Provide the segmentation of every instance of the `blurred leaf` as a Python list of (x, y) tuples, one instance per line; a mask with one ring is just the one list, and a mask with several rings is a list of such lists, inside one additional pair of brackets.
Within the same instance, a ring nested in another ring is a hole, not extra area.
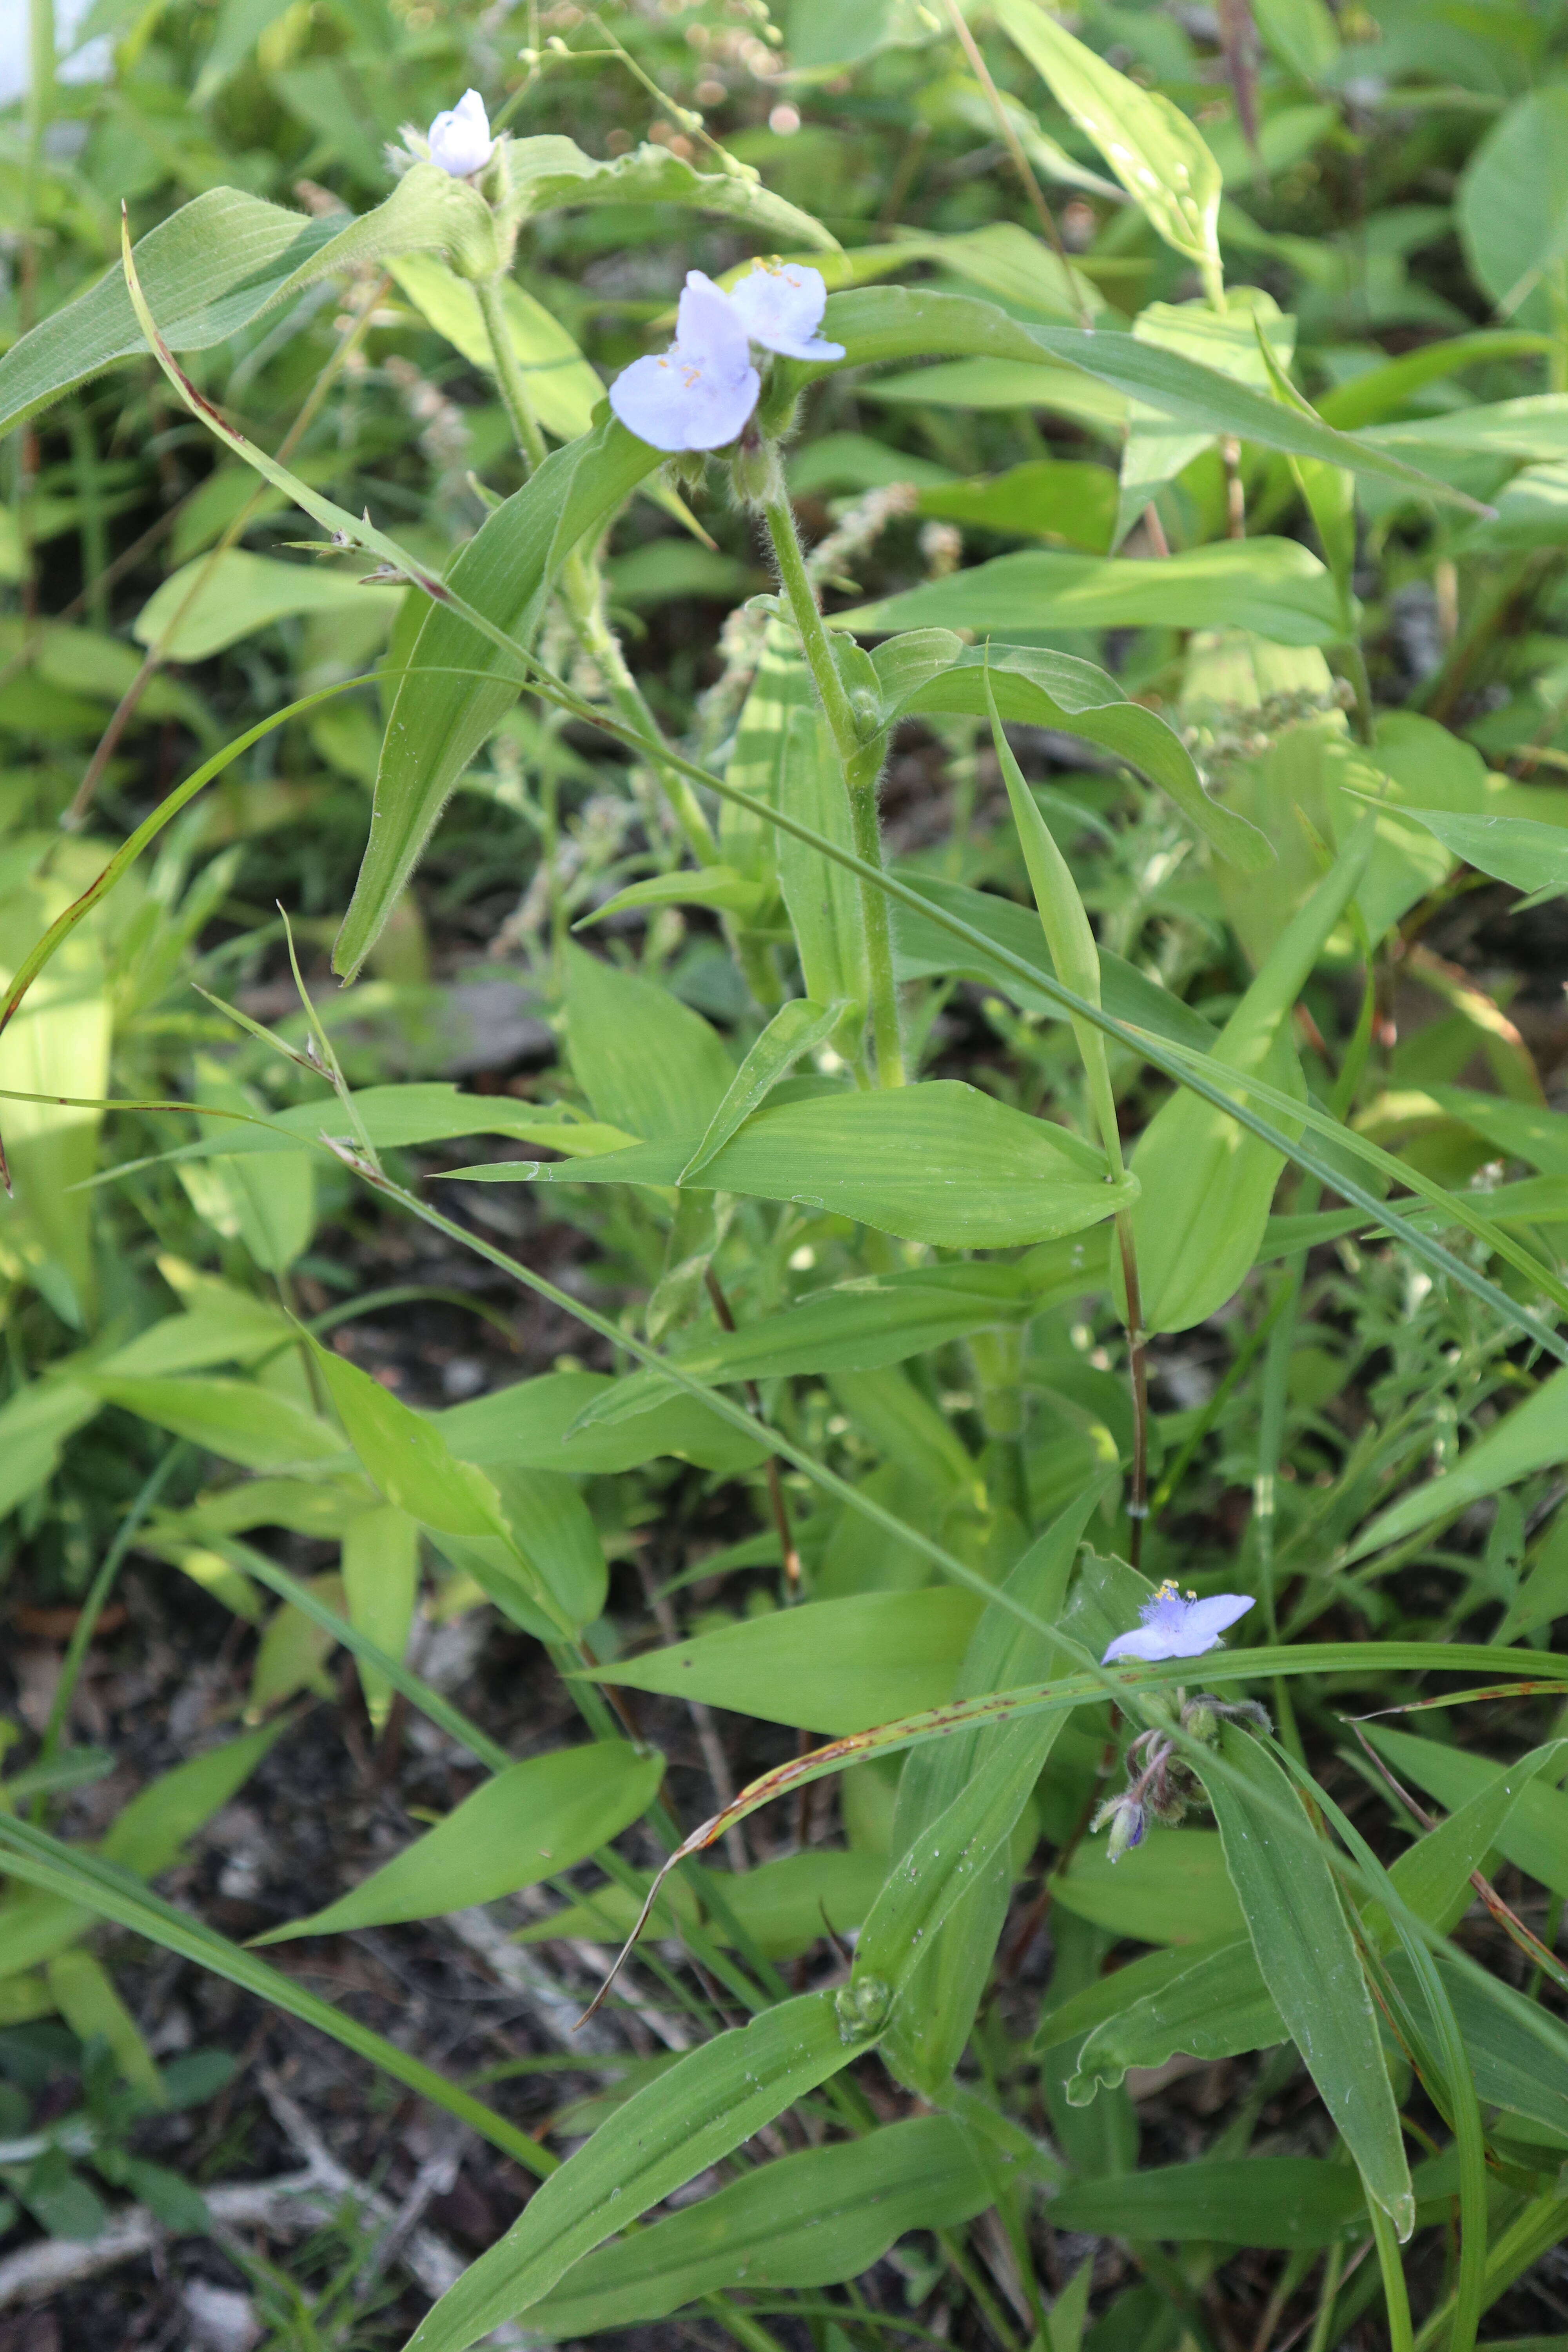
[[(419, 1538), (417, 1522), (402, 1510), (387, 1507), (359, 1512), (349, 1520), (342, 1534), (341, 1568), (346, 1611), (352, 1623), (399, 1659), (405, 1651), (417, 1596), (419, 1570)], [(356, 1661), (372, 1728), (379, 1734), (384, 1727), (393, 1696), (390, 1686), (378, 1669), (363, 1659)]]
[[(573, 440), (591, 428), (594, 411), (604, 395), (600, 381), (564, 327), (510, 275), (500, 285), (500, 307), (539, 423), (559, 441)], [(494, 359), (474, 289), (433, 255), (403, 257), (393, 265), (394, 280), (430, 323), (471, 365), (494, 374)]]
[(1554, 87), (1532, 90), (1520, 99), (1492, 125), (1469, 159), (1460, 181), (1456, 213), (1468, 262), (1502, 317), (1512, 317), (1524, 306), (1533, 320), (1543, 306), (1528, 302), (1535, 289), (1546, 279), (1560, 301), (1562, 267), (1568, 258), (1568, 164), (1565, 161), (1565, 138), (1568, 134), (1568, 89)]
[(566, 1871), (637, 1821), (657, 1794), (665, 1767), (661, 1756), (643, 1756), (619, 1741), (562, 1748), (512, 1766), (481, 1784), (433, 1830), (325, 1909), (272, 1930), (256, 1940), (262, 1944), (438, 1916), (484, 1903)]
[[(1100, 556), (1110, 552), (1116, 513), (1116, 481), (1107, 467), (1071, 460), (1048, 458), (1029, 460), (1002, 473), (925, 488), (919, 492), (918, 511), (925, 516), (1016, 537), (1042, 537)], [(799, 480), (798, 460), (793, 476)]]
[(283, 1471), (342, 1455), (345, 1446), (330, 1425), (284, 1394), (237, 1379), (216, 1377), (120, 1378), (98, 1373), (85, 1381), (104, 1403), (116, 1405), (225, 1459), (257, 1471)]
[(104, 1969), (89, 1953), (79, 1949), (62, 1952), (50, 1960), (46, 1970), (49, 1990), (61, 2015), (83, 2045), (100, 2038), (107, 2045), (123, 2079), (159, 2106), (163, 2103), (163, 2087), (158, 2070), (139, 2028)]
[(845, 614), (861, 635), (929, 627), (987, 631), (1090, 629), (1144, 625), (1174, 627), (1245, 626), (1287, 645), (1331, 645), (1348, 635), (1347, 623), (1331, 577), (1310, 551), (1293, 540), (1219, 541), (1155, 562), (1042, 551), (1008, 554)]
[(1219, 170), (1196, 127), (1163, 95), (1129, 79), (1074, 37), (1036, 0), (994, 0), (999, 23), (1049, 86), (1058, 103), (1096, 146), (1163, 240), (1199, 268), (1210, 294), (1217, 298), (1222, 276), (1216, 231), (1221, 184)]
[(390, 625), (392, 608), (384, 592), (364, 587), (353, 575), (306, 561), (284, 562), (233, 547), (215, 556), (201, 556), (166, 578), (138, 615), (132, 632), (142, 646), (161, 645), (167, 658), (176, 662), (200, 662), (281, 619), (300, 615), (363, 611), (376, 598)]

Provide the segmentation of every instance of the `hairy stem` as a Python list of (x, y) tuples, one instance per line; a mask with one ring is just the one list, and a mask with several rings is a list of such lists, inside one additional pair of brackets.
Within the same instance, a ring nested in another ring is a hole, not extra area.
[[(876, 792), (884, 746), (881, 733), (865, 736), (837, 667), (805, 562), (789, 499), (782, 492), (765, 504), (764, 514), (781, 580), (844, 774), (856, 856), (880, 872), (882, 856)], [(905, 1073), (887, 898), (875, 885), (862, 877), (860, 896), (870, 990), (872, 1027), (879, 1084), (885, 1087), (903, 1085)]]
[[(579, 646), (599, 671), (608, 699), (619, 714), (640, 731), (657, 739), (660, 731), (627, 664), (621, 643), (605, 615), (602, 575), (596, 562), (579, 547), (563, 565), (562, 593)], [(476, 292), (491, 352), (498, 383), (525, 470), (531, 475), (544, 462), (548, 450), (500, 306), (501, 274), (478, 284)], [(708, 865), (716, 861), (717, 849), (710, 825), (688, 781), (662, 765), (656, 773), (698, 864)]]

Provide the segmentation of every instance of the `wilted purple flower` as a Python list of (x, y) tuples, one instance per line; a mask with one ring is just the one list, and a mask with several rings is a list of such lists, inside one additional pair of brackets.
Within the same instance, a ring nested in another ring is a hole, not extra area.
[(826, 300), (826, 288), (820, 272), (806, 265), (769, 260), (754, 262), (752, 273), (735, 285), (728, 297), (752, 341), (776, 353), (803, 360), (837, 360), (845, 357), (845, 347), (824, 341), (817, 333)]
[(427, 136), (429, 161), (455, 178), (468, 178), (488, 165), (494, 150), (486, 108), (479, 91), (469, 88), (455, 109), (441, 112), (432, 121)]
[(1252, 1597), (1221, 1593), (1201, 1601), (1190, 1592), (1184, 1598), (1174, 1582), (1168, 1580), (1140, 1610), (1141, 1626), (1113, 1639), (1103, 1654), (1102, 1664), (1130, 1658), (1150, 1663), (1198, 1656), (1218, 1646), (1222, 1633), (1255, 1604)]
[(619, 376), (608, 394), (613, 412), (632, 433), (654, 447), (668, 453), (721, 448), (735, 439), (748, 420), (760, 394), (761, 380), (752, 361), (746, 330), (727, 295), (700, 271), (690, 271), (679, 302), (676, 340), (665, 354), (638, 359)]

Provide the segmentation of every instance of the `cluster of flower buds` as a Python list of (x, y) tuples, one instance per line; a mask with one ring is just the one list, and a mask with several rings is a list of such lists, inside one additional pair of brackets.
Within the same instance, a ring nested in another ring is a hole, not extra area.
[(818, 271), (805, 265), (772, 260), (758, 262), (728, 293), (700, 271), (689, 271), (678, 309), (676, 339), (664, 354), (638, 359), (624, 371), (610, 390), (610, 405), (620, 421), (639, 438), (666, 454), (719, 449), (738, 439), (760, 398), (762, 382), (752, 349), (806, 361), (841, 360), (845, 347), (826, 341), (817, 334), (826, 299), (826, 283)]
[[(1130, 1742), (1126, 1756), (1128, 1789), (1100, 1805), (1090, 1822), (1091, 1832), (1109, 1826), (1108, 1858), (1112, 1864), (1143, 1840), (1149, 1816), (1168, 1826), (1180, 1825), (1191, 1802), (1202, 1801), (1202, 1789), (1190, 1765), (1178, 1754), (1168, 1730), (1152, 1726)], [(1259, 1703), (1247, 1699), (1226, 1701), (1205, 1692), (1183, 1701), (1179, 1719), (1183, 1732), (1208, 1746), (1216, 1743), (1223, 1721), (1244, 1721), (1267, 1733), (1272, 1729), (1271, 1719)]]

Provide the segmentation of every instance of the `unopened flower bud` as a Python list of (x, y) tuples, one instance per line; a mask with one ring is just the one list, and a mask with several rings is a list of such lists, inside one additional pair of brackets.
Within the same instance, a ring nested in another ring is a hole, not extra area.
[(1215, 1708), (1205, 1698), (1191, 1701), (1184, 1709), (1181, 1719), (1184, 1729), (1195, 1739), (1212, 1746), (1217, 1738), (1219, 1719)]
[(427, 132), (430, 162), (454, 178), (469, 178), (488, 165), (495, 148), (483, 100), (476, 90), (469, 89), (456, 108), (437, 114)]
[(1107, 1844), (1107, 1858), (1113, 1865), (1126, 1851), (1142, 1843), (1146, 1826), (1146, 1817), (1142, 1804), (1128, 1791), (1103, 1803), (1093, 1818), (1090, 1830), (1097, 1831), (1109, 1822), (1110, 1832)]

